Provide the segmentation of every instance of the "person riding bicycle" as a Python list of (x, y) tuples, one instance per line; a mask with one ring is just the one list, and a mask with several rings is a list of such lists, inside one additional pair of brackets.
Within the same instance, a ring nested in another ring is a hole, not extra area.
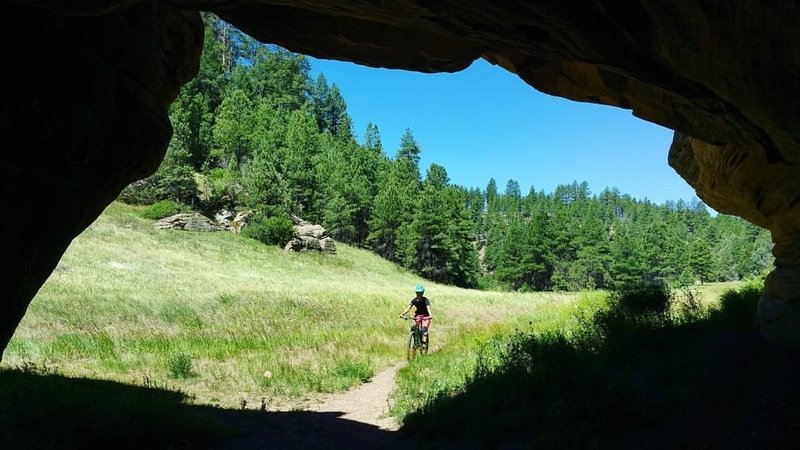
[(400, 314), (400, 318), (405, 318), (406, 313), (410, 311), (412, 307), (416, 308), (415, 312), (414, 319), (417, 324), (421, 329), (423, 333), (423, 341), (427, 346), (428, 340), (428, 332), (432, 317), (432, 312), (430, 300), (424, 296), (425, 289), (423, 285), (420, 284), (416, 286), (415, 291), (416, 296), (412, 298), (406, 310)]

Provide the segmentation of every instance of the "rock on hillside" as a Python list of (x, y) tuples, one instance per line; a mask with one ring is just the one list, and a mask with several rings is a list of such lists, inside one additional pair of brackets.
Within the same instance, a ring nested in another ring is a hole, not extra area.
[(161, 219), (155, 223), (155, 227), (159, 229), (176, 229), (190, 231), (212, 232), (222, 230), (219, 226), (206, 217), (201, 214), (196, 212), (190, 213), (180, 213)]
[(292, 229), (294, 236), (285, 246), (285, 250), (290, 251), (299, 251), (308, 250), (319, 251), (332, 254), (336, 252), (336, 248), (334, 240), (328, 235), (324, 227), (317, 224), (313, 224), (293, 215), (292, 218), (295, 223)]

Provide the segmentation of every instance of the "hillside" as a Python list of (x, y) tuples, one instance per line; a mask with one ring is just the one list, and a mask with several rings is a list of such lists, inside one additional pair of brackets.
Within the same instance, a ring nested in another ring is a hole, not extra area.
[[(336, 256), (291, 253), (230, 233), (197, 233), (159, 230), (137, 214), (139, 208), (114, 202), (97, 221), (73, 242), (56, 270), (38, 294), (10, 344), (3, 365), (10, 368), (28, 363), (57, 369), (58, 373), (179, 389), (193, 396), (197, 403), (239, 407), (243, 401), (256, 406), (266, 396), (271, 408), (289, 408), (322, 392), (338, 391), (370, 378), (374, 372), (402, 360), (406, 324), (397, 318), (421, 279), (369, 252), (340, 244)], [(544, 321), (565, 314), (562, 306), (575, 300), (575, 295), (496, 293), (465, 290), (425, 282), (436, 312), (431, 339), (435, 350), (470, 345), (473, 336), (493, 334), (533, 319)], [(475, 357), (462, 354), (466, 372)]]

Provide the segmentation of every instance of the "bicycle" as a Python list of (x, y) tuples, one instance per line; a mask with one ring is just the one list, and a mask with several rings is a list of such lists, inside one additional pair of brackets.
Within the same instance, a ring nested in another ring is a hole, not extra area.
[(430, 336), (427, 341), (423, 337), (423, 331), (420, 325), (421, 319), (414, 318), (403, 316), (399, 316), (405, 320), (415, 320), (411, 327), (406, 352), (407, 350), (407, 359), (410, 360), (417, 356), (426, 355), (428, 352), (429, 342)]

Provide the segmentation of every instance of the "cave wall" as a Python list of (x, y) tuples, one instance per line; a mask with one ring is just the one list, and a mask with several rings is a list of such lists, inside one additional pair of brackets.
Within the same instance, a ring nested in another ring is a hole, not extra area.
[(202, 22), (198, 14), (144, 5), (96, 16), (66, 16), (14, 3), (3, 6), (5, 16), (14, 18), (0, 31), (5, 63), (3, 104), (0, 114), (5, 160), (0, 167), (0, 180), (8, 214), (2, 225), (2, 256), (5, 260), (0, 287), (0, 356), (32, 299), (55, 267), (71, 241), (96, 219), (128, 183), (153, 173), (163, 159), (172, 131), (166, 111), (182, 85), (196, 75), (203, 36)]
[(527, 2), (396, 1), (392, 2), (314, 0), (282, 1), (175, 0), (155, 3), (135, 0), (97, 1), (19, 0), (3, 6), (14, 24), (3, 31), (4, 55), (20, 69), (12, 72), (12, 89), (0, 115), (7, 142), (22, 142), (21, 148), (8, 148), (10, 164), (2, 168), (5, 191), (20, 204), (15, 223), (6, 222), (2, 239), (6, 257), (15, 263), (0, 296), (0, 350), (4, 348), (26, 308), (72, 239), (97, 217), (127, 183), (152, 173), (162, 158), (171, 132), (166, 112), (181, 85), (196, 74), (203, 27), (195, 10), (211, 11), (258, 39), (318, 57), (347, 60), (368, 65), (431, 72), (462, 70), (480, 56), (514, 73), (538, 90), (566, 98), (627, 108), (637, 116), (678, 131), (669, 152), (669, 162), (707, 204), (722, 212), (739, 215), (772, 231), (777, 267), (770, 277), (758, 312), (763, 333), (776, 341), (800, 345), (800, 146), (800, 77), (800, 6), (794, 2), (756, 1), (720, 2), (707, 0), (661, 1), (566, 0)]

